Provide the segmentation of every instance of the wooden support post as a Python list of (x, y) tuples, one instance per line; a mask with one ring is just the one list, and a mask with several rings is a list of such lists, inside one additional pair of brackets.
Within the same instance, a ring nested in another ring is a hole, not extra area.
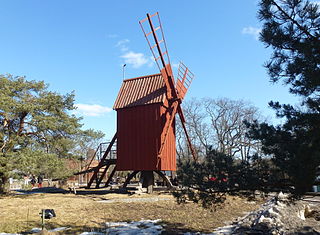
[(155, 171), (166, 183), (166, 184), (169, 189), (172, 188), (173, 188), (173, 187), (172, 183), (168, 177), (169, 176), (167, 176), (160, 171)]
[(123, 185), (123, 188), (126, 188), (129, 183), (134, 176), (136, 176), (136, 174), (140, 171), (135, 171), (131, 173), (127, 178)]
[(105, 187), (107, 187), (111, 181), (114, 174), (115, 174), (116, 170), (116, 166), (115, 166), (110, 175), (105, 185)]
[(45, 209), (42, 209), (41, 212), (41, 222), (42, 230), (44, 230), (45, 226)]
[(147, 188), (147, 193), (151, 194), (152, 192), (153, 194), (154, 178), (153, 171), (141, 171), (142, 185), (143, 188)]

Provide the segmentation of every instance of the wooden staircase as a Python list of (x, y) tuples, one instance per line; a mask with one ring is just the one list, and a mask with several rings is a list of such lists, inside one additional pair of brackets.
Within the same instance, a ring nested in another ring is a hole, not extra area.
[[(85, 170), (77, 173), (75, 175), (85, 174), (92, 173), (92, 174), (89, 180), (86, 188), (90, 188), (95, 185), (95, 188), (100, 188), (100, 185), (105, 185), (101, 187), (107, 187), (111, 181), (113, 176), (116, 171), (116, 161), (117, 163), (116, 154), (116, 145), (114, 145), (116, 141), (117, 135), (116, 133), (111, 141), (112, 142), (105, 143), (101, 143), (98, 147), (93, 157), (92, 157)], [(98, 160), (99, 162), (97, 166), (92, 166), (94, 160)], [(111, 173), (109, 175), (106, 179), (106, 175), (109, 169), (111, 169)], [(106, 149), (105, 146), (109, 146)]]
[[(93, 168), (93, 174), (90, 179), (88, 183), (87, 188), (90, 188), (95, 185), (95, 188), (100, 188), (102, 184), (103, 186), (101, 187), (107, 187), (111, 181), (114, 174), (116, 170), (116, 159), (107, 159), (105, 160), (100, 162), (98, 166)], [(111, 174), (110, 172), (107, 179), (105, 182), (106, 176), (106, 175), (109, 169), (111, 169)]]
[[(101, 143), (98, 147), (94, 155), (91, 159), (85, 170), (77, 173), (75, 175), (85, 174), (92, 173), (92, 174), (87, 184), (87, 188), (96, 188), (107, 187), (110, 183), (117, 169), (116, 146), (115, 142), (117, 138), (117, 132), (111, 141), (107, 143)], [(169, 178), (163, 172), (159, 171), (150, 171), (156, 173), (162, 178), (166, 181), (168, 188), (174, 187), (173, 186)], [(129, 183), (132, 178), (140, 172), (143, 174), (147, 171), (133, 171), (127, 178), (122, 187), (126, 187)], [(94, 160), (98, 160), (99, 162), (97, 166), (92, 166)], [(108, 170), (110, 170), (108, 177), (106, 177)], [(105, 146), (109, 146), (106, 149)]]

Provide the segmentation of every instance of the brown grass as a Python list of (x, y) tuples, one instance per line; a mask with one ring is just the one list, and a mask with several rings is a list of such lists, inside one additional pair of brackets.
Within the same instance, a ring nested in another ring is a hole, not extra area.
[[(77, 195), (66, 193), (50, 193), (23, 195), (13, 195), (0, 198), (0, 232), (14, 233), (26, 231), (36, 227), (41, 227), (39, 213), (41, 209), (50, 208), (55, 210), (57, 217), (46, 221), (46, 228), (70, 227), (70, 230), (65, 230), (62, 234), (78, 234), (85, 231), (92, 231), (105, 228), (104, 222), (135, 221), (143, 219), (160, 219), (168, 234), (175, 234), (188, 231), (195, 232), (211, 232), (214, 228), (225, 225), (225, 223), (243, 215), (246, 212), (256, 209), (261, 202), (252, 203), (238, 197), (229, 197), (223, 209), (219, 209), (215, 211), (206, 210), (195, 204), (189, 203), (182, 205), (178, 205), (171, 195), (166, 194), (146, 195), (134, 195), (109, 193), (101, 195), (102, 191), (92, 191), (88, 194), (81, 192), (84, 195)], [(169, 199), (167, 200), (144, 202), (122, 202), (106, 203), (100, 202), (112, 199), (131, 198), (147, 198), (151, 200), (155, 197)]]

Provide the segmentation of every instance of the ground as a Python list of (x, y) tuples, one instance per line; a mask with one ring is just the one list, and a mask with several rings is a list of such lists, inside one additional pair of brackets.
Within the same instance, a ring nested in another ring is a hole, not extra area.
[(76, 195), (70, 193), (65, 191), (58, 191), (46, 190), (46, 193), (33, 193), (18, 195), (0, 196), (0, 232), (13, 233), (18, 233), (29, 231), (33, 228), (37, 228), (41, 227), (41, 223), (39, 212), (43, 209), (54, 209), (57, 215), (55, 218), (46, 221), (46, 229), (52, 229), (62, 227), (68, 227), (72, 229), (59, 232), (59, 234), (79, 234), (83, 232), (102, 231), (106, 226), (106, 222), (115, 222), (149, 220), (160, 220), (159, 224), (164, 227), (166, 234), (178, 234), (190, 232), (210, 233), (216, 228), (224, 225), (245, 214), (258, 208), (263, 201), (249, 201), (236, 197), (229, 197), (224, 207), (216, 210), (206, 210), (195, 204), (191, 203), (178, 205), (172, 196), (167, 193), (148, 195), (146, 194), (136, 195), (113, 193), (109, 191), (99, 190), (78, 190)]
[(63, 190), (46, 188), (23, 192), (23, 194), (14, 194), (0, 197), (0, 235), (17, 234), (28, 232), (41, 233), (41, 221), (39, 213), (42, 209), (54, 209), (58, 217), (46, 221), (45, 228), (51, 231), (42, 234), (79, 234), (83, 235), (124, 234), (183, 234), (187, 235), (198, 234), (225, 235), (236, 234), (320, 234), (320, 196), (316, 193), (306, 195), (302, 200), (292, 201), (288, 194), (272, 194), (265, 200), (249, 201), (243, 198), (235, 197), (228, 197), (224, 206), (215, 210), (206, 210), (195, 204), (190, 203), (178, 205), (170, 193), (140, 194), (132, 194), (102, 190), (78, 190), (76, 195)]

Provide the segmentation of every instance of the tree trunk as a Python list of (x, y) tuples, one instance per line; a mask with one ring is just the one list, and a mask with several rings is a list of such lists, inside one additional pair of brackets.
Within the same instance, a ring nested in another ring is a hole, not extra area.
[(8, 178), (6, 176), (2, 175), (0, 178), (0, 194), (4, 194), (9, 192), (9, 187)]

